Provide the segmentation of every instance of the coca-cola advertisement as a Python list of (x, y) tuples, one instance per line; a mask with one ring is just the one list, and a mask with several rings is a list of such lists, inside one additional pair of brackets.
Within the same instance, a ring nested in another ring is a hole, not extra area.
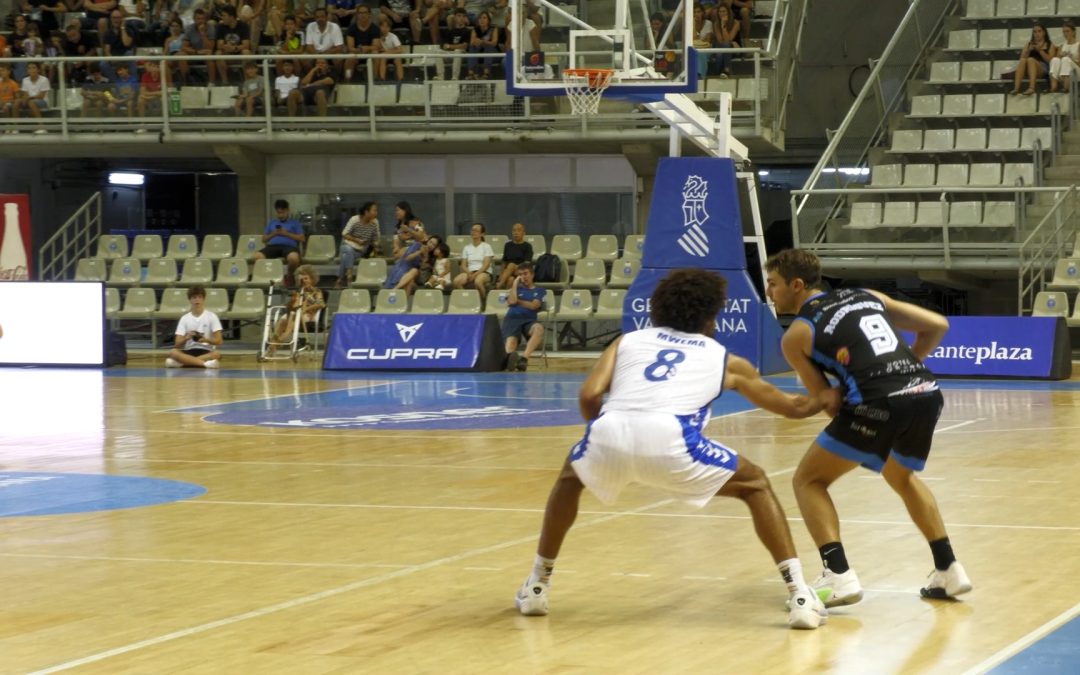
[(0, 206), (3, 212), (0, 228), (0, 281), (26, 280), (30, 278), (31, 238), (29, 199), (28, 195), (10, 194), (0, 194)]

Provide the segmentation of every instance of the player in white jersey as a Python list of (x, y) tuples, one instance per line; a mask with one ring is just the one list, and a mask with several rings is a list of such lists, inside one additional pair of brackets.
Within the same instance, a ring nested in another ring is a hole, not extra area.
[(580, 389), (579, 405), (587, 424), (583, 439), (572, 448), (548, 499), (534, 567), (515, 598), (515, 605), (524, 615), (546, 615), (554, 561), (576, 516), (581, 493), (585, 487), (607, 504), (614, 501), (623, 487), (632, 482), (652, 486), (696, 506), (703, 506), (715, 494), (744, 500), (750, 510), (757, 534), (775, 560), (791, 594), (789, 624), (796, 628), (816, 628), (827, 619), (826, 609), (804, 581), (786, 518), (763, 470), (732, 450), (703, 436), (711, 404), (725, 389), (736, 390), (755, 405), (792, 418), (808, 417), (823, 409), (820, 400), (784, 394), (762, 379), (750, 362), (731, 354), (713, 338), (716, 316), (724, 306), (726, 285), (722, 277), (704, 270), (688, 269), (673, 271), (658, 284), (650, 301), (653, 327), (625, 335), (607, 348)]

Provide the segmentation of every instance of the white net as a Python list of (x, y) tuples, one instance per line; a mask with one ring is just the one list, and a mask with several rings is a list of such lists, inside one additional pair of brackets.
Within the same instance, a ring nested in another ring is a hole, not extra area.
[(615, 79), (615, 74), (613, 70), (605, 69), (563, 69), (562, 76), (567, 96), (570, 101), (572, 113), (578, 115), (594, 115), (598, 113), (599, 103), (604, 91)]

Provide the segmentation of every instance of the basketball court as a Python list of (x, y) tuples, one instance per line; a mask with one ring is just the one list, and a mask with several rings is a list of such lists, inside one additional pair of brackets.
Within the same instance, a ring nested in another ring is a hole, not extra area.
[[(649, 672), (1071, 672), (1077, 660), (1080, 524), (1076, 515), (1080, 379), (1058, 383), (945, 381), (947, 406), (927, 471), (958, 553), (977, 586), (962, 602), (925, 602), (916, 593), (932, 566), (928, 551), (897, 498), (868, 471), (843, 478), (835, 491), (849, 554), (868, 592), (862, 604), (835, 610), (822, 630), (799, 632), (787, 629), (783, 587), (739, 502), (717, 499), (698, 512), (644, 489), (630, 489), (612, 509), (587, 496), (557, 566), (548, 618), (518, 616), (511, 599), (531, 564), (545, 497), (564, 456), (580, 433), (575, 394), (589, 361), (560, 360), (526, 375), (320, 373), (313, 365), (178, 372), (144, 359), (110, 370), (4, 370), (5, 433), (0, 437), (0, 556), (6, 573), (0, 672)], [(789, 422), (752, 408), (732, 393), (718, 400), (708, 432), (766, 467), (789, 517), (801, 557), (811, 576), (818, 571), (817, 557), (793, 501), (790, 474), (825, 418)], [(773, 378), (774, 383), (794, 390), (792, 377)]]

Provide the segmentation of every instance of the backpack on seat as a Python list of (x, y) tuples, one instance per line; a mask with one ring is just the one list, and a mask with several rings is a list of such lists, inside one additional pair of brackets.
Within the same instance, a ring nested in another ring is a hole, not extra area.
[(559, 281), (561, 270), (561, 261), (558, 255), (546, 253), (538, 257), (534, 265), (534, 281), (538, 283), (555, 283)]

